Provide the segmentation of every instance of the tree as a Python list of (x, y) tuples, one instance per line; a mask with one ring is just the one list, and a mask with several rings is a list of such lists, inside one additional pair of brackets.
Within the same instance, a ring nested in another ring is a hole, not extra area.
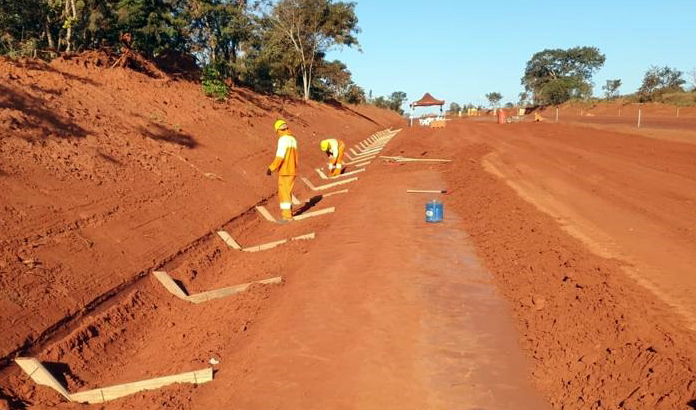
[(519, 99), (519, 100), (518, 104), (521, 106), (525, 106), (528, 104), (529, 94), (529, 93), (525, 91), (518, 93)]
[(667, 92), (683, 91), (682, 85), (686, 82), (682, 78), (682, 72), (676, 69), (665, 66), (661, 68), (656, 66), (651, 66), (646, 72), (641, 86), (638, 91), (640, 101), (645, 102), (654, 100), (658, 97)]
[(527, 64), (521, 82), (526, 91), (531, 91), (534, 96), (534, 103), (547, 104), (559, 104), (573, 98), (590, 97), (592, 89), (592, 77), (595, 71), (602, 67), (605, 61), (605, 56), (595, 47), (577, 47), (569, 49), (547, 49), (534, 54)]
[(316, 78), (320, 88), (325, 89), (329, 96), (334, 99), (341, 100), (347, 91), (349, 86), (353, 84), (350, 72), (345, 64), (338, 60), (336, 60), (329, 62), (322, 60), (318, 62), (316, 73)]
[(496, 92), (492, 92), (485, 95), (488, 100), (490, 104), (493, 108), (497, 107), (499, 103), (502, 99), (503, 97), (500, 93)]
[(344, 101), (351, 104), (362, 104), (366, 102), (366, 98), (364, 90), (360, 87), (354, 84), (349, 85), (347, 90), (343, 97)]
[(389, 106), (388, 108), (397, 112), (401, 115), (403, 115), (403, 109), (401, 108), (404, 102), (407, 98), (407, 94), (405, 92), (397, 91), (393, 92), (389, 98)]
[(317, 60), (333, 47), (338, 45), (349, 46), (360, 46), (355, 36), (359, 31), (357, 24), (358, 20), (354, 11), (355, 3), (333, 2), (329, 0), (279, 0), (267, 15), (274, 22), (275, 26), (290, 42), (300, 61), (300, 72), (302, 77), (303, 95), (305, 100), (309, 99), (312, 81)]
[(173, 49), (184, 50), (186, 41), (184, 35), (184, 27), (186, 23), (180, 14), (181, 6), (177, 0), (118, 0), (116, 12), (118, 17), (116, 26), (111, 29), (130, 34), (132, 39), (130, 43), (132, 48), (149, 56), (153, 56), (166, 49)]
[(615, 79), (613, 80), (607, 80), (605, 85), (601, 88), (605, 91), (605, 98), (610, 99), (616, 98), (618, 95), (618, 90), (621, 86), (622, 82), (620, 79)]
[(251, 39), (254, 28), (251, 16), (247, 9), (246, 0), (191, 0), (186, 2), (186, 10), (185, 15), (189, 23), (188, 30), (190, 41), (191, 49), (204, 64), (215, 64), (226, 76), (234, 78), (237, 60), (243, 43)]
[(372, 103), (376, 106), (380, 108), (384, 108), (392, 110), (397, 112), (402, 116), (404, 112), (402, 108), (401, 108), (404, 102), (407, 98), (407, 94), (405, 92), (398, 91), (394, 92), (388, 97), (381, 96), (374, 99)]
[(454, 102), (453, 101), (450, 105), (449, 110), (452, 114), (456, 114), (460, 112), (461, 111), (461, 107), (458, 103)]
[(385, 98), (386, 97), (380, 96), (374, 99), (374, 105), (379, 108), (383, 108), (388, 109), (390, 108), (390, 102)]
[(514, 107), (514, 104), (511, 102), (507, 102), (504, 106), (504, 107), (509, 109)]

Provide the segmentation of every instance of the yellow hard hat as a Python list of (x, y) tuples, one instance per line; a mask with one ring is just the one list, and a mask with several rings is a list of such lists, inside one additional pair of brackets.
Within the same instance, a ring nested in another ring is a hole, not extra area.
[(329, 147), (329, 140), (322, 140), (320, 143), (320, 147), (322, 151), (326, 151)]
[(275, 122), (274, 127), (275, 131), (278, 131), (283, 125), (287, 126), (287, 124), (284, 120), (280, 119)]

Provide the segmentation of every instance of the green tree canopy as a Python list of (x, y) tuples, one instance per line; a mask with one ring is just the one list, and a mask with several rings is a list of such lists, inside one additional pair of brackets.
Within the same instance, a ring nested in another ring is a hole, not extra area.
[(573, 98), (590, 97), (592, 90), (592, 76), (605, 63), (605, 56), (595, 47), (577, 47), (569, 49), (547, 49), (534, 54), (527, 64), (521, 83), (525, 86), (525, 90), (533, 92), (535, 103), (542, 104), (559, 104)]
[(330, 49), (335, 46), (360, 46), (356, 36), (359, 31), (357, 17), (354, 11), (355, 3), (335, 2), (328, 0), (279, 0), (266, 15), (273, 22), (275, 27), (290, 43), (299, 60), (299, 69), (302, 79), (303, 95), (305, 99), (309, 99), (311, 86), (319, 56), (323, 56)]
[(683, 73), (675, 68), (651, 66), (646, 72), (641, 86), (638, 91), (639, 99), (644, 102), (648, 101), (652, 101), (657, 97), (667, 92), (683, 91), (682, 85), (686, 83), (682, 77)]
[(621, 86), (622, 82), (620, 79), (615, 79), (613, 80), (607, 80), (605, 85), (601, 88), (605, 91), (605, 97), (608, 99), (612, 99), (618, 97), (618, 90)]
[(493, 107), (497, 107), (499, 103), (502, 99), (503, 97), (500, 93), (496, 92), (492, 92), (485, 95), (489, 102), (492, 108)]

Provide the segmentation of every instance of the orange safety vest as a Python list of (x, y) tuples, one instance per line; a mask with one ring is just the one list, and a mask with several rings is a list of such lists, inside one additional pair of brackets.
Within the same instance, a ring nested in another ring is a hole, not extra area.
[(335, 139), (327, 139), (329, 146), (329, 151), (331, 155), (331, 161), (332, 165), (337, 165), (339, 157), (339, 153), (345, 150), (345, 144), (343, 141)]
[(279, 175), (284, 176), (295, 176), (296, 174), (298, 160), (297, 147), (297, 142), (295, 138), (287, 131), (281, 131), (278, 140), (278, 144), (275, 158), (273, 162), (268, 168), (272, 171), (279, 170)]

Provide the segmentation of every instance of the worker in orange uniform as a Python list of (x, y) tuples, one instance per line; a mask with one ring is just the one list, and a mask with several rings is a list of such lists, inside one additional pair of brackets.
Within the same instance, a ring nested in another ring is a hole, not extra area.
[(329, 172), (331, 176), (336, 176), (341, 175), (343, 163), (343, 156), (345, 149), (345, 144), (343, 141), (335, 139), (325, 139), (320, 142), (320, 149), (329, 156)]
[(282, 223), (286, 223), (292, 220), (292, 192), (294, 185), (298, 160), (297, 145), (297, 141), (292, 135), (287, 124), (284, 120), (280, 119), (275, 122), (274, 127), (278, 135), (278, 141), (276, 155), (274, 160), (269, 166), (266, 173), (269, 177), (273, 171), (277, 170), (279, 175), (279, 189), (278, 194), (282, 218), (277, 222)]

